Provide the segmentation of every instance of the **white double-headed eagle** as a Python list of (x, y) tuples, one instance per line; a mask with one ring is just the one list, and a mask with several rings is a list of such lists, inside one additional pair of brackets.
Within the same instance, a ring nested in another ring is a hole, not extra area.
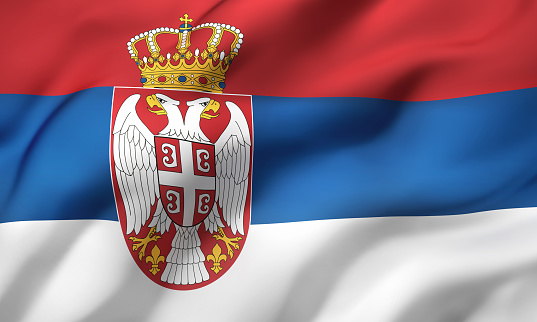
[[(120, 107), (113, 128), (113, 155), (116, 175), (126, 214), (126, 235), (134, 231), (137, 235), (143, 226), (151, 227), (158, 233), (169, 231), (172, 221), (163, 206), (160, 195), (154, 135), (136, 114), (136, 106), (141, 97), (139, 93), (127, 98)], [(226, 105), (230, 113), (230, 122), (215, 143), (215, 170), (216, 176), (214, 206), (203, 222), (206, 230), (212, 233), (227, 224), (234, 234), (244, 235), (244, 212), (249, 180), (251, 141), (249, 129), (245, 116), (237, 105), (228, 101)], [(151, 112), (168, 117), (168, 125), (157, 135), (202, 143), (211, 143), (200, 127), (200, 118), (215, 118), (220, 107), (218, 102), (207, 97), (186, 102), (188, 109), (184, 118), (178, 106), (180, 102), (162, 94), (158, 93), (145, 97)], [(166, 259), (166, 266), (161, 276), (161, 281), (173, 284), (191, 284), (200, 283), (209, 279), (209, 275), (204, 265), (205, 257), (200, 247), (201, 243), (198, 232), (201, 223), (193, 226), (182, 226), (174, 223), (176, 231), (171, 250)], [(221, 216), (217, 204), (222, 208)]]

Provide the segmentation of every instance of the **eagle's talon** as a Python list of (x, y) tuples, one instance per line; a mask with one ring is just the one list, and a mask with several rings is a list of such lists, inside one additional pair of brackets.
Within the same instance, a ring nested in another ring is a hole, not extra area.
[(227, 250), (230, 257), (231, 258), (233, 258), (234, 253), (232, 249), (232, 247), (238, 250), (240, 246), (239, 247), (238, 241), (242, 239), (241, 237), (237, 237), (231, 238), (227, 237), (225, 233), (221, 227), (218, 227), (218, 234), (212, 236), (217, 240), (222, 240), (226, 245)]
[(145, 256), (145, 251), (148, 244), (152, 241), (157, 241), (162, 236), (156, 236), (155, 233), (156, 229), (155, 227), (151, 227), (150, 231), (148, 233), (145, 238), (130, 237), (128, 238), (134, 242), (132, 246), (133, 250), (134, 251), (140, 250), (139, 251), (138, 256), (141, 261), (144, 256)]
[[(239, 245), (237, 244), (232, 244), (233, 247), (238, 250), (239, 249)], [(236, 240), (235, 238), (231, 240), (234, 241), (238, 242), (241, 238), (237, 238)]]

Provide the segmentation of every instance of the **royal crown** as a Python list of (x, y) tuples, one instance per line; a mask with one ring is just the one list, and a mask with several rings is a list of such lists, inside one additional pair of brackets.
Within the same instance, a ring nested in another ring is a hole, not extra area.
[[(243, 34), (233, 26), (217, 23), (206, 23), (193, 27), (188, 23), (192, 21), (186, 13), (180, 20), (185, 23), (178, 29), (167, 27), (158, 28), (136, 35), (127, 43), (129, 52), (141, 71), (141, 82), (143, 87), (154, 88), (171, 88), (221, 93), (225, 86), (225, 74), (233, 60), (237, 55), (243, 41)], [(190, 48), (196, 48), (193, 52)]]

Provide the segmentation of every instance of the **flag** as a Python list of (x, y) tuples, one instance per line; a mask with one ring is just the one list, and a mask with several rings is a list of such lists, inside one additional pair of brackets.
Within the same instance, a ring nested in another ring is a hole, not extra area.
[[(474, 2), (374, 1), (338, 4), (331, 1), (237, 1), (194, 3), (166, 1), (150, 5), (143, 1), (79, 3), (58, 1), (2, 4), (3, 40), (0, 133), (0, 255), (0, 321), (202, 320), (206, 321), (535, 321), (537, 312), (532, 305), (535, 295), (537, 176), (537, 82), (536, 5), (529, 1)], [(114, 86), (141, 87), (140, 73), (126, 47), (133, 34), (178, 25), (185, 12), (197, 23), (224, 23), (242, 30), (244, 42), (226, 77), (225, 93), (252, 95), (253, 143), (251, 226), (239, 258), (223, 277), (200, 289), (188, 291), (170, 290), (154, 283), (140, 271), (125, 242), (116, 209), (110, 167), (110, 132)]]

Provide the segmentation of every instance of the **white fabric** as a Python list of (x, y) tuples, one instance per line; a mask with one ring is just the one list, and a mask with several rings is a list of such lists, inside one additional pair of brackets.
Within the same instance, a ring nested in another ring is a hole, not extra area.
[(0, 224), (0, 321), (307, 321), (428, 322), (513, 322), (537, 322), (537, 310), (534, 305), (537, 300), (537, 208), (485, 212), (454, 216), (347, 219), (251, 226), (244, 250), (231, 270), (211, 285), (194, 291), (175, 291), (162, 288), (145, 277), (129, 254), (118, 223), (105, 221), (35, 221)]

